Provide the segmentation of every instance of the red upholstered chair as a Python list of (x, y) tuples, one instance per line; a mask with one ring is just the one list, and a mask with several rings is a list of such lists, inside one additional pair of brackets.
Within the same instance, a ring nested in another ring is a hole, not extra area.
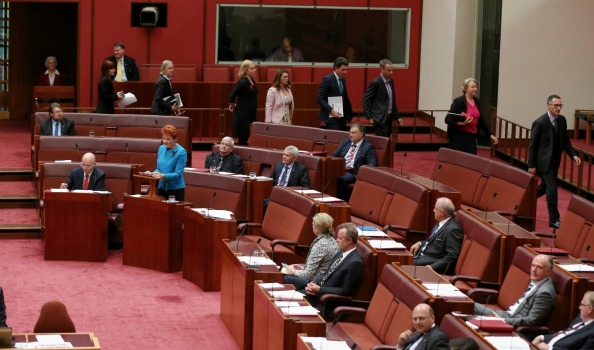
[(290, 81), (293, 81), (292, 76), (292, 68), (282, 67), (276, 67), (270, 66), (272, 67), (268, 67), (267, 72), (266, 81), (270, 83), (272, 83), (274, 79), (275, 76), (280, 69), (284, 69), (289, 73), (289, 77)]
[(222, 67), (218, 66), (214, 67), (210, 66), (205, 66), (203, 69), (203, 82), (230, 82), (230, 72), (229, 67), (225, 66)]
[(443, 332), (447, 335), (450, 340), (457, 338), (464, 337), (468, 337), (474, 340), (478, 344), (480, 349), (496, 349), (485, 338), (480, 335), (475, 331), (465, 324), (465, 321), (451, 314), (446, 314), (443, 318), (439, 326)]
[(59, 301), (49, 301), (42, 306), (39, 317), (35, 325), (34, 330), (35, 333), (72, 333), (76, 332), (75, 326), (69, 315), (65, 305)]

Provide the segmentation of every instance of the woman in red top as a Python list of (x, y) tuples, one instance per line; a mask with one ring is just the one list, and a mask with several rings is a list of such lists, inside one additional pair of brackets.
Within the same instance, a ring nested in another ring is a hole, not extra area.
[(52, 56), (48, 56), (45, 61), (45, 67), (48, 68), (44, 71), (40, 72), (37, 85), (44, 86), (60, 86), (65, 85), (65, 78), (64, 74), (60, 72), (56, 69), (57, 65), (57, 61), (56, 57)]

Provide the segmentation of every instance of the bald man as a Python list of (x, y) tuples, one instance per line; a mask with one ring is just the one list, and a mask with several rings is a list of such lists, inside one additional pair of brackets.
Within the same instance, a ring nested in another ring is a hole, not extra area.
[(70, 190), (82, 190), (105, 191), (105, 173), (100, 169), (96, 167), (96, 159), (94, 153), (87, 153), (83, 155), (80, 166), (80, 168), (73, 169), (70, 175), (66, 180), (66, 182), (61, 184), (61, 188), (65, 189), (66, 188)]
[(412, 320), (414, 332), (410, 330), (407, 330), (401, 333), (399, 337), (396, 349), (399, 350), (407, 350), (411, 349), (420, 350), (449, 350), (447, 335), (435, 324), (435, 318), (433, 309), (427, 304), (423, 303), (416, 305), (412, 312)]

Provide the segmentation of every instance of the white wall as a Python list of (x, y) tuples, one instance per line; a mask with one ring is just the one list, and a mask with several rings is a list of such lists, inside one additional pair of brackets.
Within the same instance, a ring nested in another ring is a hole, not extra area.
[(568, 119), (568, 128), (573, 129), (573, 116), (575, 108), (586, 109), (594, 109), (594, 21), (592, 17), (594, 13), (594, 0), (503, 0), (500, 67), (498, 102), (498, 115), (529, 128), (534, 119), (546, 112), (546, 98), (552, 94), (561, 95), (564, 106), (562, 112)]

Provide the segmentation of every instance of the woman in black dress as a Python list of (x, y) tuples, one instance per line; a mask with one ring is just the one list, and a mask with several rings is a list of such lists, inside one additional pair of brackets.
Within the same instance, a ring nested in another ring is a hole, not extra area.
[(240, 65), (239, 74), (240, 78), (235, 85), (229, 97), (229, 109), (232, 113), (232, 123), (233, 137), (238, 139), (240, 145), (247, 145), (250, 133), (250, 124), (256, 120), (257, 102), (257, 97), (258, 89), (255, 80), (257, 70), (254, 62), (250, 60), (246, 60)]
[(110, 61), (107, 60), (103, 62), (101, 69), (102, 75), (99, 81), (98, 86), (98, 96), (99, 94), (98, 104), (96, 109), (96, 113), (111, 114), (115, 114), (113, 102), (119, 100), (123, 99), (123, 92), (116, 93), (113, 86), (112, 82), (111, 77), (115, 75), (115, 69), (114, 64)]

